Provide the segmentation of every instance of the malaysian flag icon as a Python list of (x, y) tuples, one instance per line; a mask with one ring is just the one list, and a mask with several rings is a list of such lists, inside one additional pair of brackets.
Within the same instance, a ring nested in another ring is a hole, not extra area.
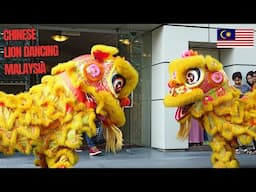
[(228, 48), (245, 47), (253, 47), (254, 45), (254, 29), (217, 29), (217, 48)]

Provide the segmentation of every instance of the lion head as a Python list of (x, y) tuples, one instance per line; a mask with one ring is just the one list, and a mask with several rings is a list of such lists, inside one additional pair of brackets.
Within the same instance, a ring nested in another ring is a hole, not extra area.
[[(222, 86), (227, 83), (228, 78), (223, 70), (222, 65), (219, 61), (212, 57), (208, 55), (204, 56), (200, 55), (196, 52), (189, 50), (184, 53), (182, 57), (174, 60), (169, 63), (169, 69), (170, 79), (168, 83), (169, 93), (165, 96), (164, 101), (164, 105), (167, 107), (177, 107), (175, 115), (175, 119), (180, 123), (181, 127), (179, 134), (183, 138), (187, 136), (190, 119), (191, 115), (197, 118), (201, 118), (200, 117), (206, 109), (201, 109), (203, 108), (212, 107), (212, 105), (206, 105), (209, 99), (211, 100), (215, 99), (210, 96), (212, 91), (222, 94)], [(202, 106), (202, 102), (204, 103)]]
[[(86, 104), (87, 108), (94, 108), (95, 110), (96, 116), (100, 117), (103, 121), (103, 126), (109, 128), (108, 131), (112, 129), (108, 127), (112, 127), (116, 134), (118, 129), (114, 129), (113, 127), (120, 127), (124, 125), (126, 120), (124, 110), (124, 105), (129, 103), (123, 101), (128, 101), (128, 97), (137, 86), (139, 77), (138, 73), (132, 65), (123, 57), (115, 55), (118, 53), (118, 49), (115, 47), (99, 44), (92, 47), (90, 54), (82, 55), (62, 64), (58, 65), (52, 69), (52, 75), (60, 74), (75, 97), (80, 101)], [(119, 133), (117, 137), (120, 137), (121, 133)], [(68, 77), (69, 81), (66, 81)]]

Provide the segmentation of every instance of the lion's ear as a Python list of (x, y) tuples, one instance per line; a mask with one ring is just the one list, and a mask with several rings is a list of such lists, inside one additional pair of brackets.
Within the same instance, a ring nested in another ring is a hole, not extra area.
[(98, 45), (94, 45), (91, 50), (91, 55), (97, 60), (101, 62), (102, 62), (106, 59), (107, 59), (112, 56), (118, 53), (118, 49), (116, 47), (110, 46), (99, 44)]
[(205, 58), (207, 68), (211, 71), (218, 71), (222, 70), (222, 64), (216, 59), (209, 55), (208, 54)]

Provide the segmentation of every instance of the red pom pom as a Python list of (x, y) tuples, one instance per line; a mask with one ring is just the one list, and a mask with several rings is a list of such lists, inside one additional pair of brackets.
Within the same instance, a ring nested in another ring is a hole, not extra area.
[(190, 50), (186, 50), (188, 51), (184, 51), (182, 54), (183, 59), (184, 57), (188, 57), (198, 55), (198, 52), (196, 51)]
[(127, 97), (120, 99), (120, 103), (121, 107), (125, 106), (129, 106), (131, 103), (130, 99)]

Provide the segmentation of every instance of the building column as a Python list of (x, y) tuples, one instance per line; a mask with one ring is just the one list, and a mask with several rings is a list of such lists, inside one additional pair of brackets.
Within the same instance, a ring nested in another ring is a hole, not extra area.
[(166, 108), (163, 103), (163, 99), (168, 92), (169, 91), (168, 87), (169, 75), (168, 71), (169, 63), (172, 59), (180, 58), (182, 53), (189, 48), (189, 41), (197, 41), (208, 42), (208, 29), (193, 28), (189, 27), (165, 25), (152, 32), (152, 66), (151, 109), (151, 145), (153, 148), (166, 149), (184, 149), (188, 148), (188, 140), (181, 140), (177, 138), (177, 134), (179, 129), (179, 125), (175, 119), (175, 114), (176, 108)]

